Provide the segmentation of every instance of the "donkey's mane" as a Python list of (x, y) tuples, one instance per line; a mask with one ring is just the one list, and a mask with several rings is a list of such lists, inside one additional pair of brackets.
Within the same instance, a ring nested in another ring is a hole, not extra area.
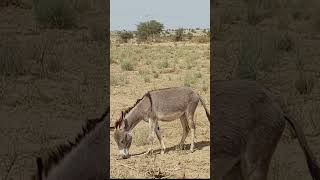
[(86, 135), (94, 129), (97, 125), (98, 124), (103, 121), (105, 117), (109, 114), (109, 108), (107, 108), (100, 118), (91, 119), (87, 119), (86, 124), (82, 126), (82, 132), (79, 133), (76, 137), (74, 141), (69, 141), (66, 143), (56, 146), (57, 147), (46, 155), (48, 156), (44, 158), (43, 165), (43, 169), (45, 176), (47, 176), (49, 171), (61, 161), (67, 154), (71, 152), (71, 150), (80, 144), (81, 140), (83, 140)]
[(133, 106), (129, 107), (126, 109), (122, 111), (122, 115), (120, 117), (115, 123), (114, 127), (116, 128), (120, 127), (121, 124), (126, 114), (128, 114), (141, 100), (146, 96), (148, 96), (150, 99), (150, 95), (149, 92), (151, 91), (147, 92), (147, 93), (143, 95), (144, 96), (136, 101), (136, 102)]

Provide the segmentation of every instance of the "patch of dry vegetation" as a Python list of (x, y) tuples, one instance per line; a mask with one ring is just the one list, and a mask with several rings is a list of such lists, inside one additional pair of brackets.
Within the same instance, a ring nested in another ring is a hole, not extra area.
[[(171, 37), (167, 39), (161, 36), (158, 42), (153, 41), (145, 42), (140, 44), (136, 43), (134, 38), (125, 43), (117, 41), (118, 38), (115, 32), (111, 38), (111, 49), (110, 54), (112, 62), (111, 67), (111, 90), (110, 94), (111, 110), (111, 124), (120, 117), (121, 111), (134, 104), (137, 99), (142, 97), (147, 91), (162, 88), (180, 86), (190, 86), (204, 98), (208, 108), (210, 100), (210, 88), (209, 79), (210, 75), (209, 46), (209, 41), (203, 41), (195, 43), (190, 39), (184, 37), (178, 41), (174, 40), (175, 33), (171, 32)], [(125, 160), (117, 160), (118, 154), (118, 150), (111, 131), (111, 153), (110, 162), (111, 166), (110, 171), (112, 178), (154, 178), (158, 179), (163, 178), (210, 178), (210, 168), (209, 155), (210, 151), (209, 144), (210, 131), (209, 124), (202, 107), (200, 105), (196, 111), (196, 140), (197, 144), (195, 153), (189, 153), (190, 143), (188, 137), (186, 142), (187, 146), (186, 150), (176, 150), (175, 146), (179, 143), (182, 133), (181, 125), (179, 120), (172, 122), (160, 122), (160, 129), (169, 152), (164, 155), (160, 155), (160, 147), (157, 139), (154, 146), (155, 150), (155, 156), (133, 156)], [(146, 151), (149, 146), (148, 137), (148, 124), (142, 121), (137, 126), (133, 131), (133, 142), (129, 152), (132, 154), (140, 153)], [(203, 33), (202, 29), (194, 32)], [(194, 33), (194, 37), (201, 37)], [(185, 35), (189, 30), (184, 30)]]

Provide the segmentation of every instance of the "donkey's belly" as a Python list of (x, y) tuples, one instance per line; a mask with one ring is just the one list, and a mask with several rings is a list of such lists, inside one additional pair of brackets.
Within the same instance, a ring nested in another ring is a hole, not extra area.
[(180, 111), (182, 112), (178, 111), (180, 112), (174, 112), (166, 113), (158, 112), (157, 115), (158, 120), (163, 121), (172, 121), (181, 117), (184, 112)]

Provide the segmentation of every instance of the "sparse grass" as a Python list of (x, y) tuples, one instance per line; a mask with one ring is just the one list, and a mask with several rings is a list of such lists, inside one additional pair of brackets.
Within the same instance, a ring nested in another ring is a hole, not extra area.
[(195, 72), (195, 78), (201, 78), (202, 76), (201, 72), (197, 72), (196, 74)]
[(150, 83), (151, 81), (151, 79), (149, 75), (143, 75), (144, 82), (146, 83)]
[(169, 67), (169, 63), (168, 60), (164, 60), (162, 61), (158, 63), (157, 62), (157, 67), (160, 69), (168, 68)]
[(196, 78), (193, 74), (188, 73), (184, 78), (184, 86), (186, 86), (190, 87), (194, 84), (195, 84), (197, 79)]
[(202, 36), (195, 36), (192, 38), (192, 42), (199, 43), (209, 43), (210, 41), (210, 40), (209, 36), (205, 35), (200, 35)]
[(204, 81), (203, 80), (202, 89), (204, 92), (207, 92), (208, 88), (208, 84)]
[(155, 72), (157, 73), (154, 73), (153, 77), (155, 78), (159, 78), (159, 73)]
[(110, 82), (111, 86), (124, 86), (129, 84), (129, 82), (125, 76), (121, 75), (115, 75), (110, 77)]
[(146, 65), (151, 65), (152, 63), (153, 62), (149, 59), (148, 59), (144, 62), (146, 62)]
[(148, 139), (149, 133), (148, 134), (148, 129), (139, 129), (139, 131), (134, 131), (133, 134), (133, 143), (138, 146), (143, 146), (148, 144), (149, 143)]
[(133, 71), (134, 70), (134, 66), (132, 62), (126, 59), (121, 61), (120, 60), (121, 68), (122, 70), (129, 71)]

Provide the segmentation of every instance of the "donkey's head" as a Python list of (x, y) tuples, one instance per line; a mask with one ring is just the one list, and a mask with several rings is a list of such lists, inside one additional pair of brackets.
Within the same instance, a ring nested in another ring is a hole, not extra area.
[(121, 118), (115, 123), (114, 138), (117, 144), (121, 156), (125, 159), (129, 157), (129, 149), (131, 145), (132, 141), (132, 136), (130, 132), (129, 133), (129, 128), (127, 120), (124, 116), (124, 113), (122, 112)]

